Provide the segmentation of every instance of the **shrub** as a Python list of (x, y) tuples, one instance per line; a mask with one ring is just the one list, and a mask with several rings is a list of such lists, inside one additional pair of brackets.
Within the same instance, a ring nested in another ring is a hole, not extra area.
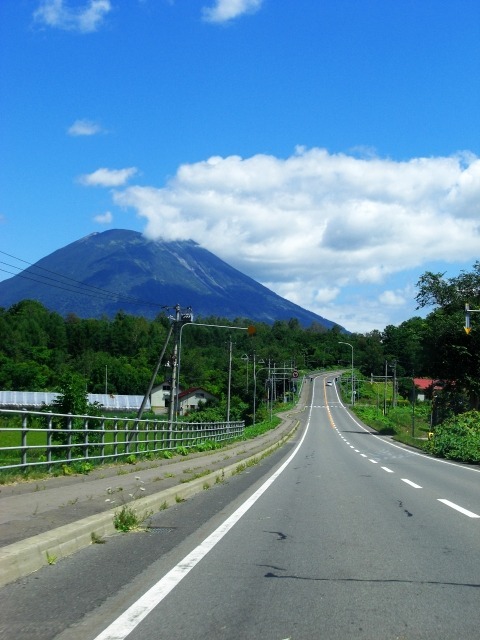
[(476, 463), (480, 462), (480, 413), (477, 411), (472, 411), (456, 416), (455, 416), (436, 426), (432, 436), (425, 445), (426, 450), (436, 456), (471, 463)]

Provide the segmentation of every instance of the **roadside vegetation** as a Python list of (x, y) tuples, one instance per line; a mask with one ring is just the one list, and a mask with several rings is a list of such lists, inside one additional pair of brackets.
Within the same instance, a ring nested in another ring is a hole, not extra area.
[[(263, 424), (273, 425), (275, 411), (295, 401), (295, 380), (288, 375), (281, 379), (271, 375), (275, 367), (304, 374), (320, 371), (344, 371), (344, 399), (349, 399), (348, 378), (352, 358), (355, 365), (356, 410), (360, 418), (381, 432), (432, 453), (476, 463), (480, 460), (478, 438), (480, 394), (480, 314), (472, 314), (471, 325), (466, 332), (465, 303), (473, 310), (480, 311), (480, 260), (470, 270), (448, 280), (442, 273), (426, 272), (417, 283), (417, 308), (430, 310), (426, 317), (414, 317), (400, 324), (364, 334), (348, 334), (336, 325), (330, 329), (315, 323), (304, 329), (296, 319), (276, 321), (271, 325), (257, 323), (254, 337), (237, 330), (229, 368), (228, 331), (215, 327), (199, 326), (183, 334), (180, 383), (183, 388), (202, 387), (218, 399), (184, 418), (193, 421), (224, 421), (229, 406), (230, 419), (245, 421), (247, 437), (253, 437)], [(170, 319), (162, 313), (153, 321), (119, 312), (113, 318), (83, 319), (71, 314), (65, 318), (48, 310), (36, 301), (25, 300), (7, 309), (0, 308), (0, 390), (23, 391), (54, 391), (62, 394), (61, 404), (54, 409), (75, 413), (102, 412), (102, 407), (85, 406), (85, 393), (141, 394), (145, 392), (170, 328)], [(220, 325), (249, 326), (249, 319), (196, 318), (197, 323)], [(424, 403), (416, 400), (418, 392), (411, 380), (419, 378), (428, 379), (431, 384), (424, 391)], [(171, 355), (167, 351), (155, 384), (168, 380)], [(1, 446), (9, 446), (8, 429), (0, 432)], [(7, 419), (1, 415), (0, 427), (5, 428)], [(267, 403), (273, 395), (275, 410)], [(79, 389), (83, 394), (78, 405)], [(89, 472), (86, 465), (80, 472)]]

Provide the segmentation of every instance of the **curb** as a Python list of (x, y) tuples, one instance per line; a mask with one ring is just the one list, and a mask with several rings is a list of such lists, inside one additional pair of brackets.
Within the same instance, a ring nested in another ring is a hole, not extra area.
[[(68, 556), (92, 544), (95, 538), (99, 539), (118, 533), (113, 524), (114, 514), (118, 510), (118, 506), (105, 512), (84, 518), (75, 522), (4, 547), (0, 551), (0, 587), (26, 576), (49, 564), (54, 564), (57, 560)], [(139, 499), (135, 500), (136, 511), (157, 512), (166, 507), (171, 506), (200, 492), (219, 481), (243, 471), (246, 467), (256, 463), (283, 445), (296, 431), (301, 422), (297, 419), (293, 427), (275, 443), (262, 451), (188, 482)]]

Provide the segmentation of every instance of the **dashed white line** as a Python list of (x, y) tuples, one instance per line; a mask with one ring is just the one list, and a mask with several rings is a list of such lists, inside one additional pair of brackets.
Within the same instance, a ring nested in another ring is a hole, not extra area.
[(368, 460), (374, 464), (378, 464), (378, 461), (373, 459), (370, 459)]
[(471, 518), (480, 518), (480, 515), (478, 515), (446, 499), (438, 499), (438, 501)]
[(383, 466), (381, 468), (387, 472), (390, 473), (395, 473), (392, 470), (387, 467)]
[(367, 458), (367, 455), (362, 453), (363, 454), (360, 454), (362, 457)]
[(407, 484), (413, 487), (414, 488), (419, 489), (423, 488), (421, 486), (405, 478), (400, 479)]

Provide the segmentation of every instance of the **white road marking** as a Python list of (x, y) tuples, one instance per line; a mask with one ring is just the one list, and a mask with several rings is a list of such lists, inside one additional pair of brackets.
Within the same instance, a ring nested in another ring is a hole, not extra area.
[(414, 488), (419, 489), (423, 488), (421, 486), (405, 478), (400, 479), (407, 484), (413, 487)]
[(471, 518), (480, 518), (480, 515), (478, 515), (446, 499), (438, 499), (438, 501), (450, 507), (467, 516)]
[(311, 404), (306, 427), (303, 435), (295, 449), (283, 464), (266, 481), (255, 493), (251, 496), (211, 534), (134, 603), (127, 609), (102, 632), (94, 640), (124, 640), (140, 623), (215, 546), (254, 504), (273, 483), (287, 467), (295, 456), (302, 445), (309, 429), (313, 403)]
[(454, 462), (430, 456), (426, 454), (410, 450), (402, 446), (395, 444), (392, 442), (384, 439), (378, 434), (366, 428), (364, 425), (354, 418), (347, 408), (342, 402), (338, 393), (338, 389), (336, 388), (340, 408), (342, 408), (347, 411), (350, 419), (360, 428), (366, 433), (377, 439), (382, 440), (383, 443), (387, 445), (401, 450), (403, 453), (423, 458), (431, 462), (445, 464), (450, 466), (454, 466), (465, 471), (480, 473), (480, 467), (462, 465)]
[(389, 473), (395, 473), (392, 470), (387, 467), (383, 466), (384, 467), (380, 467), (384, 470)]
[(377, 463), (379, 462), (373, 459), (369, 459), (369, 461), (375, 464), (379, 464)]
[(360, 454), (362, 457), (367, 458), (367, 455), (362, 453), (363, 454)]

